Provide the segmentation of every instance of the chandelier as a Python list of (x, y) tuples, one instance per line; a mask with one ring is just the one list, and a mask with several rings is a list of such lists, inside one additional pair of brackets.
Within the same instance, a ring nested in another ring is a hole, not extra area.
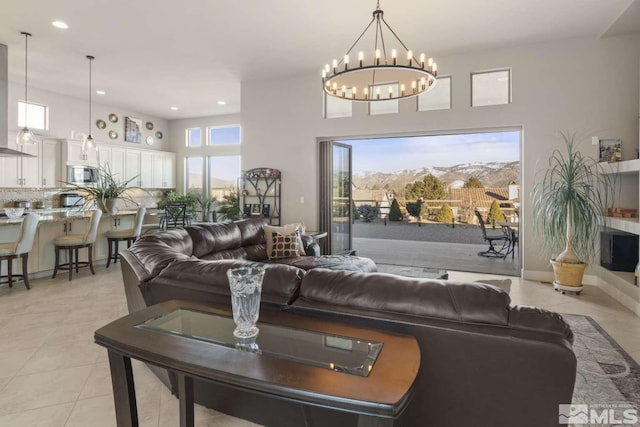
[[(437, 66), (431, 57), (427, 59), (423, 53), (416, 58), (413, 53), (400, 39), (386, 21), (378, 1), (372, 19), (341, 60), (334, 59), (331, 65), (327, 63), (322, 72), (322, 79), (324, 90), (330, 96), (356, 101), (380, 101), (400, 99), (413, 97), (427, 92), (436, 86)], [(357, 58), (350, 57), (351, 53), (371, 27), (375, 28), (375, 41), (373, 50), (366, 55), (363, 51), (359, 51)], [(400, 57), (396, 48), (391, 49), (389, 56), (387, 48), (389, 39), (401, 49)], [(386, 28), (397, 42), (388, 36), (386, 42), (383, 31)]]
[(97, 146), (91, 132), (92, 126), (92, 68), (91, 66), (95, 56), (87, 55), (86, 57), (89, 61), (89, 118), (88, 135), (84, 139), (82, 145), (82, 152), (84, 156), (87, 156), (87, 152), (92, 151), (97, 151)]
[(28, 114), (28, 83), (27, 85), (28, 77), (28, 37), (33, 36), (27, 32), (20, 32), (25, 38), (25, 72), (24, 105), (24, 126), (17, 135), (16, 141), (17, 145), (21, 146), (26, 145), (32, 145), (36, 144), (36, 140), (34, 134), (28, 127), (27, 112)]

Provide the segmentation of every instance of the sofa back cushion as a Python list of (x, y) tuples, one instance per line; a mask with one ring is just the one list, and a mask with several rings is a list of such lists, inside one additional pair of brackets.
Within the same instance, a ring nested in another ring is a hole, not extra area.
[[(226, 274), (229, 269), (248, 266), (246, 261), (235, 260), (208, 261), (191, 258), (192, 259), (173, 262), (156, 277), (140, 286), (147, 305), (156, 304), (171, 299), (183, 299), (200, 301), (219, 302), (230, 304), (230, 290)], [(295, 267), (277, 264), (259, 264), (265, 268), (262, 290), (262, 302), (283, 305), (289, 304), (298, 294), (300, 285), (305, 272)]]
[(347, 307), (360, 310), (391, 313), (464, 322), (499, 325), (508, 325), (510, 300), (509, 295), (494, 287), (477, 283), (469, 283), (411, 278), (381, 273), (365, 273), (346, 271), (336, 271), (324, 269), (314, 269), (307, 272), (301, 284), (300, 298), (307, 306), (315, 304)]
[(266, 259), (266, 251), (264, 247), (264, 234), (261, 227), (268, 221), (263, 218), (253, 218), (229, 223), (198, 224), (185, 228), (193, 242), (193, 255), (198, 258), (211, 260), (230, 259), (240, 259), (259, 260)]

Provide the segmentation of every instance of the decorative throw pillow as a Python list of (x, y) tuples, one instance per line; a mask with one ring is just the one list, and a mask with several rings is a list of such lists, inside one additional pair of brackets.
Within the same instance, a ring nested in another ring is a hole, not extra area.
[(298, 235), (298, 245), (297, 254), (301, 256), (305, 256), (304, 247), (302, 240), (299, 236), (304, 233), (305, 230), (303, 225), (300, 223), (293, 223), (282, 226), (273, 226), (267, 225), (263, 226), (263, 230), (265, 234), (266, 248), (268, 257), (271, 254), (273, 246), (273, 234), (277, 232), (281, 235)]
[(290, 235), (281, 235), (280, 233), (274, 232), (272, 238), (272, 250), (269, 254), (269, 258), (274, 259), (289, 258), (298, 256), (298, 240), (299, 238), (298, 233)]

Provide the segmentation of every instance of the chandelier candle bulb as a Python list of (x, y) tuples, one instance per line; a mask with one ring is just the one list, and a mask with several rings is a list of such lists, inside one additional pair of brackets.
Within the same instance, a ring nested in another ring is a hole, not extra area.
[[(377, 6), (369, 23), (347, 51), (326, 65), (322, 76), (324, 91), (327, 95), (359, 102), (370, 102), (392, 100), (414, 97), (429, 91), (436, 86), (437, 81), (436, 77), (437, 69), (433, 60), (424, 53), (411, 50), (398, 36), (384, 18), (384, 13), (380, 7), (380, 0), (377, 0)], [(384, 85), (391, 86), (388, 96), (381, 96), (381, 92), (386, 92)], [(373, 57), (365, 63), (364, 52)], [(345, 93), (344, 87), (351, 88), (352, 94)], [(370, 38), (374, 46), (365, 46)], [(406, 56), (407, 62), (397, 55)], [(361, 92), (356, 91), (355, 87), (361, 87)], [(357, 57), (358, 62), (354, 65)]]
[(342, 88), (342, 97), (344, 98), (346, 95), (346, 85), (343, 85)]
[(433, 63), (432, 69), (432, 73), (437, 76), (437, 64), (435, 63)]

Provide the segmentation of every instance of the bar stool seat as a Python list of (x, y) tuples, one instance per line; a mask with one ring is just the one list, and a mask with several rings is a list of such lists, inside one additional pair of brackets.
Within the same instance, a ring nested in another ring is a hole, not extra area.
[(112, 260), (116, 263), (119, 258), (119, 244), (122, 240), (127, 242), (127, 248), (129, 248), (134, 241), (141, 235), (146, 211), (146, 207), (140, 207), (137, 212), (133, 229), (115, 230), (110, 230), (105, 233), (108, 241), (108, 258), (106, 268), (108, 268)]
[[(96, 275), (93, 266), (93, 245), (96, 239), (98, 226), (103, 212), (97, 209), (92, 215), (89, 231), (84, 235), (65, 235), (59, 236), (54, 239), (55, 253), (55, 266), (52, 278), (56, 277), (58, 270), (69, 270), (68, 280), (72, 280), (72, 273), (74, 269), (77, 274), (80, 268), (89, 267), (92, 274)], [(88, 248), (88, 261), (79, 261), (79, 249)], [(60, 251), (68, 251), (68, 262), (60, 265)]]
[[(40, 217), (32, 213), (26, 216), (23, 220), (19, 237), (17, 242), (0, 243), (0, 270), (2, 261), (7, 261), (8, 275), (0, 275), (0, 284), (8, 283), (9, 287), (13, 286), (14, 281), (19, 280), (23, 281), (27, 289), (31, 289), (28, 278), (28, 255), (32, 248), (36, 230)], [(13, 260), (19, 258), (22, 260), (22, 274), (13, 274)]]

